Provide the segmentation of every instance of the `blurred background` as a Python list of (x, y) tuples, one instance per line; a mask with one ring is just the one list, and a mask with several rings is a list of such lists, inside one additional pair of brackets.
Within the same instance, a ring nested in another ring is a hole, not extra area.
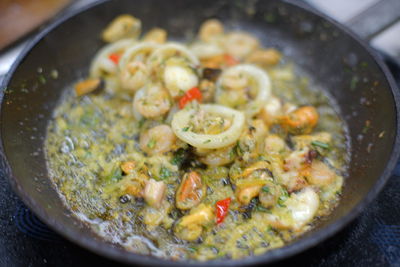
[[(400, 60), (400, 0), (390, 1), (392, 0), (303, 0), (308, 2), (320, 10), (342, 23), (351, 25), (356, 20), (358, 16), (363, 15), (367, 16), (371, 13), (375, 13), (379, 12), (381, 20), (387, 20), (385, 26), (376, 33), (374, 33), (371, 39), (371, 43), (374, 47), (383, 51), (389, 55)], [(377, 24), (375, 20), (378, 18), (371, 18), (370, 25), (365, 27), (369, 27), (372, 32)], [(381, 2), (390, 2), (390, 10), (380, 9)]]
[[(96, 2), (96, 0), (0, 0), (0, 76), (5, 74), (14, 60), (28, 40), (44, 26), (63, 14), (74, 10), (91, 3)], [(364, 32), (357, 32), (365, 38), (369, 38), (372, 46), (382, 51), (386, 54), (400, 61), (400, 0), (297, 0), (306, 2), (340, 22), (350, 26), (358, 23), (360, 18), (371, 18), (364, 27)], [(390, 2), (390, 5), (382, 6), (382, 2)]]

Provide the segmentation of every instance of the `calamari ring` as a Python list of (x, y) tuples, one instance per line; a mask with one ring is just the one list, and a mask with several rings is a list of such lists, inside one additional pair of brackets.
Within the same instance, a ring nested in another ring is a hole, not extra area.
[(253, 65), (247, 64), (240, 64), (225, 70), (218, 80), (217, 83), (216, 101), (218, 104), (218, 96), (221, 95), (223, 89), (222, 86), (222, 81), (225, 75), (229, 75), (229, 74), (238, 72), (243, 73), (248, 76), (254, 79), (257, 84), (258, 89), (257, 96), (251, 101), (247, 104), (245, 109), (248, 116), (251, 117), (259, 113), (269, 98), (271, 94), (271, 82), (269, 77), (267, 73), (261, 69)]
[(128, 48), (125, 51), (121, 57), (119, 61), (119, 62), (118, 66), (120, 70), (124, 69), (128, 63), (132, 61), (132, 59), (134, 59), (136, 55), (143, 53), (150, 55), (153, 51), (159, 47), (159, 45), (151, 42), (144, 42), (146, 43), (141, 43)]
[(130, 39), (123, 39), (107, 45), (98, 51), (95, 56), (90, 67), (90, 77), (100, 77), (104, 71), (110, 74), (115, 74), (118, 70), (117, 66), (109, 57), (109, 55), (118, 51), (124, 50), (130, 46), (134, 45), (137, 41)]
[(188, 60), (191, 64), (195, 65), (199, 65), (199, 61), (197, 57), (188, 49), (184, 46), (180, 44), (176, 43), (168, 43), (166, 44), (161, 46), (152, 53), (149, 57), (147, 61), (148, 66), (154, 70), (155, 70), (161, 66), (163, 62), (164, 62), (169, 58), (179, 56), (179, 57), (183, 57)]
[(243, 113), (239, 111), (221, 105), (209, 104), (202, 104), (199, 108), (208, 113), (219, 115), (230, 119), (232, 123), (230, 127), (225, 131), (221, 133), (212, 135), (213, 134), (199, 134), (187, 129), (189, 123), (198, 110), (194, 109), (184, 109), (178, 112), (174, 115), (171, 123), (172, 129), (177, 137), (187, 143), (197, 148), (214, 149), (225, 147), (235, 143), (241, 135), (245, 122), (245, 117)]

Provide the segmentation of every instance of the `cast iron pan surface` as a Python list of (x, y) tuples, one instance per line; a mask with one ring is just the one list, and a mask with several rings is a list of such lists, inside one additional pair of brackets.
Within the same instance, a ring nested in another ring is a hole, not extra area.
[[(399, 96), (393, 80), (382, 61), (364, 43), (332, 21), (314, 11), (310, 12), (291, 1), (207, 1), (120, 0), (102, 3), (61, 19), (39, 34), (18, 60), (6, 78), (4, 84), (7, 88), (3, 97), (0, 116), (2, 145), (4, 153), (2, 162), (14, 189), (28, 206), (45, 222), (64, 237), (94, 252), (123, 262), (150, 265), (176, 265), (187, 266), (188, 262), (173, 262), (127, 252), (114, 245), (105, 242), (91, 231), (89, 227), (78, 220), (64, 206), (49, 180), (42, 148), (45, 137), (46, 127), (65, 87), (86, 75), (90, 61), (96, 52), (103, 44), (99, 39), (99, 34), (110, 20), (120, 13), (130, 13), (142, 19), (145, 31), (154, 26), (164, 27), (175, 39), (187, 38), (197, 30), (201, 22), (210, 17), (218, 17), (230, 28), (247, 30), (257, 35), (266, 46), (277, 47), (290, 57), (313, 78), (313, 83), (332, 97), (337, 105), (337, 109), (349, 127), (349, 144), (351, 148), (351, 158), (348, 175), (341, 202), (337, 209), (320, 223), (318, 227), (289, 245), (262, 255), (234, 261), (228, 260), (207, 262), (206, 265), (226, 266), (272, 262), (290, 256), (314, 245), (333, 234), (353, 219), (378, 193), (386, 181), (399, 155), (398, 124), (398, 106)], [(59, 74), (55, 80), (51, 74), (55, 69)], [(204, 263), (193, 263), (193, 265), (205, 265)]]

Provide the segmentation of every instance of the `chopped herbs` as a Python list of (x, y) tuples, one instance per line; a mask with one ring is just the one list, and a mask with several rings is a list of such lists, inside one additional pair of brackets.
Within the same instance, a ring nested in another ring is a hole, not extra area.
[(235, 149), (231, 149), (229, 153), (229, 158), (232, 159), (236, 156), (236, 150)]
[(266, 13), (265, 15), (264, 13), (264, 18), (266, 22), (271, 23), (275, 22), (276, 20), (276, 19), (275, 15), (270, 13)]
[(139, 120), (138, 125), (139, 128), (143, 128), (141, 127), (143, 126), (145, 121), (147, 120), (143, 118), (144, 119)]
[(113, 168), (110, 174), (106, 177), (105, 178), (105, 182), (109, 184), (115, 183), (121, 180), (122, 178), (122, 171), (120, 167), (119, 166), (114, 168)]
[(182, 128), (182, 130), (183, 132), (187, 132), (188, 131), (190, 127), (186, 127)]
[(160, 169), (160, 171), (159, 175), (160, 179), (163, 179), (161, 180), (169, 178), (172, 174), (172, 172), (167, 168), (163, 166)]
[(313, 141), (312, 140), (311, 145), (315, 147), (319, 147), (325, 149), (330, 149), (330, 148), (329, 144), (318, 141)]
[(350, 90), (353, 91), (355, 90), (359, 80), (357, 76), (355, 76), (351, 79), (350, 86)]
[(174, 165), (180, 166), (184, 161), (186, 156), (186, 154), (185, 150), (181, 148), (182, 149), (178, 149), (175, 153), (172, 159), (171, 163)]
[(187, 250), (191, 253), (196, 253), (197, 252), (197, 248), (193, 247), (188, 247)]
[(205, 141), (202, 143), (206, 144), (212, 141), (209, 139)]
[(266, 161), (267, 159), (264, 155), (260, 155), (258, 158), (258, 160), (262, 161)]
[(147, 147), (150, 148), (154, 148), (155, 144), (156, 144), (156, 140), (154, 139), (152, 139), (148, 142)]
[(365, 134), (368, 132), (371, 127), (371, 124), (369, 120), (367, 120), (366, 122), (365, 120), (365, 125), (362, 130), (362, 133)]
[(92, 109), (91, 109), (87, 111), (80, 117), (79, 122), (82, 125), (88, 127), (95, 127), (99, 122), (100, 121), (99, 114), (98, 114)]
[(45, 84), (46, 83), (46, 79), (43, 75), (39, 75), (38, 78), (41, 84)]
[(270, 193), (270, 188), (267, 186), (263, 186), (262, 189), (262, 191), (266, 193)]
[(281, 207), (286, 207), (286, 205), (284, 204), (287, 199), (289, 198), (289, 194), (287, 190), (282, 188), (282, 193), (278, 200), (278, 205)]
[(235, 148), (236, 154), (238, 155), (242, 155), (244, 151), (243, 150), (240, 145), (240, 143), (238, 140), (237, 142), (234, 148)]
[(265, 208), (265, 207), (258, 205), (257, 207), (256, 205), (256, 210), (262, 212), (271, 213), (270, 209)]
[(279, 197), (278, 201), (278, 205), (281, 207), (285, 207), (287, 206), (283, 203), (285, 202), (287, 198), (283, 196), (282, 196), (280, 197)]

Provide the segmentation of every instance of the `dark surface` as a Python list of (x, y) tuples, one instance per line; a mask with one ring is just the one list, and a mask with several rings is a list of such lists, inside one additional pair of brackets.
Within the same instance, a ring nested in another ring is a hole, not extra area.
[[(383, 74), (384, 67), (372, 57), (367, 49), (332, 23), (298, 8), (276, 1), (263, 1), (253, 10), (249, 4), (245, 9), (243, 2), (231, 1), (175, 1), (173, 7), (167, 0), (136, 1), (134, 7), (129, 0), (105, 3), (67, 21), (52, 31), (30, 51), (15, 72), (6, 92), (1, 111), (1, 129), (3, 145), (14, 174), (12, 182), (27, 204), (43, 219), (62, 234), (98, 252), (132, 261), (147, 259), (124, 252), (98, 241), (88, 228), (75, 219), (69, 216), (49, 183), (41, 149), (47, 121), (65, 85), (85, 75), (89, 61), (102, 44), (98, 39), (99, 32), (111, 18), (120, 13), (131, 13), (141, 18), (147, 30), (150, 26), (163, 26), (175, 37), (183, 38), (186, 29), (196, 29), (205, 18), (217, 14), (229, 27), (250, 30), (259, 36), (267, 46), (274, 46), (281, 49), (314, 78), (315, 87), (325, 89), (336, 101), (343, 116), (350, 128), (352, 156), (349, 175), (341, 204), (318, 228), (304, 236), (299, 242), (271, 252), (264, 256), (263, 261), (286, 256), (318, 242), (327, 235), (331, 234), (352, 219), (379, 190), (388, 176), (396, 160), (392, 155), (397, 133), (397, 113), (389, 82)], [(24, 244), (15, 245), (8, 239), (2, 259), (12, 261), (38, 260), (45, 258), (55, 264), (76, 264), (78, 260), (105, 261), (89, 254), (64, 241), (58, 241), (34, 219), (20, 208), (15, 197), (5, 196), (4, 211), (17, 212), (17, 224), (13, 224), (8, 214), (7, 221), (12, 229), (8, 233), (24, 239)], [(354, 256), (359, 247), (351, 245), (351, 238), (360, 237), (360, 231), (347, 230), (334, 238), (342, 238), (343, 242), (329, 241), (312, 253), (308, 251), (303, 257), (313, 263), (320, 261), (314, 257), (324, 256), (332, 262), (342, 263), (344, 259), (349, 261), (351, 256), (327, 255), (343, 247), (348, 248), (341, 254), (348, 253)], [(374, 227), (360, 219), (356, 223), (369, 234), (373, 232)], [(44, 241), (26, 238), (22, 233), (29, 236), (36, 232), (26, 229), (35, 229)], [(365, 128), (366, 120), (370, 120), (370, 126), (362, 138), (357, 137)], [(252, 257), (235, 263), (250, 263), (263, 257)], [(55, 68), (60, 74), (59, 79), (52, 79), (50, 73)], [(360, 251), (360, 256), (369, 255), (370, 248)], [(385, 133), (383, 138), (378, 137), (381, 132)], [(378, 263), (384, 263), (381, 256)], [(224, 260), (223, 264), (233, 264)], [(21, 232), (14, 231), (18, 226)], [(254, 16), (249, 14), (257, 10)], [(386, 223), (382, 218), (382, 226)], [(379, 247), (384, 247), (385, 241)]]

